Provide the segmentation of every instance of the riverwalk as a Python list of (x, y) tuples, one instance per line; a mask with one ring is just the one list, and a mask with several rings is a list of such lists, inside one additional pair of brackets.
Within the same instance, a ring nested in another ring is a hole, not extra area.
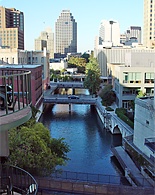
[[(140, 187), (152, 188), (151, 184), (146, 180), (134, 163), (123, 147), (115, 147), (117, 148), (112, 148), (112, 151), (114, 155), (117, 159), (121, 165), (125, 172), (125, 175), (131, 184), (136, 187)], [(126, 129), (130, 128), (129, 131), (130, 129), (131, 134), (133, 134), (133, 128), (132, 130), (129, 126), (120, 119), (119, 119), (115, 113), (115, 110), (117, 107), (116, 104), (113, 104), (112, 107), (114, 110), (113, 112), (110, 112), (106, 111), (105, 107), (103, 106), (101, 102), (101, 98), (98, 96), (96, 103), (96, 108), (97, 106), (102, 114), (102, 115), (100, 116), (104, 118), (107, 114), (108, 117), (109, 115), (112, 117), (118, 118), (118, 119), (122, 125), (126, 127)], [(51, 94), (55, 90), (56, 86), (52, 86), (51, 88), (47, 90), (44, 94), (44, 96)]]
[(111, 150), (119, 162), (123, 169), (124, 169), (126, 178), (130, 181), (131, 184), (135, 186), (152, 187), (152, 186), (144, 177), (141, 173), (139, 169), (137, 168), (135, 164), (132, 160), (128, 154), (124, 149), (122, 146), (117, 146), (119, 147), (115, 147), (111, 149)]

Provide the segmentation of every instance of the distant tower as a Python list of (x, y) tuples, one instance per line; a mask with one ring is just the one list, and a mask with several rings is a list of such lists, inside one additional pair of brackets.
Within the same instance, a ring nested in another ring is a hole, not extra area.
[(99, 44), (103, 44), (100, 42), (112, 42), (113, 44), (113, 46), (117, 46), (120, 45), (120, 30), (119, 23), (117, 21), (109, 20), (111, 21), (106, 20), (102, 20), (100, 25), (99, 32)]
[(15, 9), (16, 8), (7, 8), (0, 6), (0, 37), (2, 41), (2, 46), (7, 46), (11, 48), (25, 49), (24, 48), (24, 16), (23, 12), (20, 11)]
[(53, 33), (51, 28), (49, 27), (44, 30), (46, 31), (42, 31), (40, 36), (36, 39), (35, 40), (35, 48), (36, 52), (38, 50), (43, 51), (46, 46), (47, 50), (50, 54), (50, 58), (54, 58), (54, 33)]
[(144, 46), (151, 48), (149, 47), (154, 47), (155, 49), (155, 0), (144, 0), (144, 14), (143, 18), (144, 16), (143, 33), (143, 42)]
[(61, 14), (57, 20), (55, 24), (55, 53), (67, 54), (68, 53), (77, 53), (77, 23), (76, 23), (74, 18), (70, 12), (70, 10), (62, 10)]

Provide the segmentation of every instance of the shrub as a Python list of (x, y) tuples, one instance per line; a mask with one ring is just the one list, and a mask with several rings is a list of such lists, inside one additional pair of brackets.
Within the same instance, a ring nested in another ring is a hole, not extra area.
[(134, 129), (134, 123), (126, 116), (127, 114), (127, 110), (124, 108), (117, 108), (115, 112), (120, 119), (122, 120), (132, 128)]

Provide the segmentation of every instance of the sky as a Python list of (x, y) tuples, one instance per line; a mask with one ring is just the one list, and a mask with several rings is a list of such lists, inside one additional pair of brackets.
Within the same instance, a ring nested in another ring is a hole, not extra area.
[(99, 35), (99, 27), (102, 20), (114, 20), (118, 22), (120, 26), (120, 32), (123, 33), (131, 26), (139, 26), (143, 29), (143, 0), (132, 0), (128, 1), (120, 0), (0, 0), (0, 6), (7, 8), (14, 8), (23, 12), (24, 14), (25, 50), (34, 50), (34, 40), (39, 37), (41, 32), (45, 30), (47, 27), (51, 27), (53, 32), (55, 32), (55, 23), (62, 11), (62, 10), (67, 9), (71, 12), (74, 18), (77, 23), (77, 48), (78, 52), (83, 52), (94, 49), (94, 43), (95, 37)]

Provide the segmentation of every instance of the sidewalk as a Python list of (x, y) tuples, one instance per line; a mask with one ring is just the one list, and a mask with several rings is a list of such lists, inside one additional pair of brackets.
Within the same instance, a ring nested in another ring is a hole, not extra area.
[(111, 149), (114, 155), (117, 159), (124, 170), (125, 171), (125, 175), (130, 178), (133, 182), (134, 183), (138, 186), (147, 187), (152, 187), (152, 186), (143, 176), (140, 172), (140, 171), (136, 166), (130, 157), (127, 153), (123, 148), (122, 146), (117, 146), (119, 147), (115, 147)]

